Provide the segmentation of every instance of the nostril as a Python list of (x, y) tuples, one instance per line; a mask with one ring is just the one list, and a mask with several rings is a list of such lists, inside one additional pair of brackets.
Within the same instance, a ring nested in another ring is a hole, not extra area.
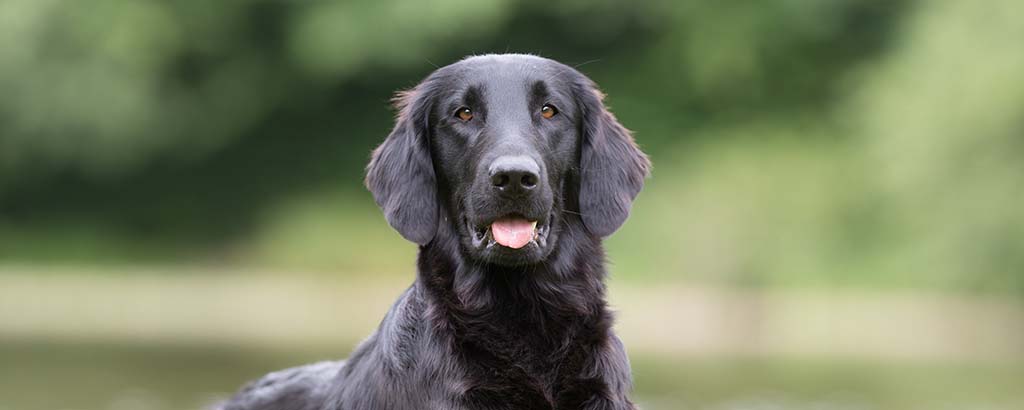
[(508, 175), (504, 173), (498, 173), (500, 174), (492, 175), (491, 180), (492, 184), (496, 187), (502, 188), (508, 185), (509, 179)]
[(537, 175), (526, 173), (528, 174), (523, 175), (520, 181), (521, 185), (525, 188), (532, 188), (536, 186), (537, 182)]
[(537, 162), (526, 156), (502, 156), (495, 159), (490, 165), (487, 170), (492, 188), (506, 196), (523, 196), (540, 185), (540, 168)]

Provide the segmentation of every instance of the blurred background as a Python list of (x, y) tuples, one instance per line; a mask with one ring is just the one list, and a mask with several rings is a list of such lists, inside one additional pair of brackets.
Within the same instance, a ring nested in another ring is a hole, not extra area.
[(369, 152), (393, 125), (388, 99), (437, 68), (471, 54), (509, 51), (539, 54), (575, 66), (601, 84), (613, 110), (651, 156), (655, 169), (626, 226), (608, 241), (611, 298), (635, 371), (637, 401), (646, 409), (1024, 409), (1024, 117), (1024, 9), (1017, 0), (922, 2), (890, 0), (766, 1), (418, 1), (276, 2), (7, 0), (0, 2), (0, 393), (0, 410), (197, 409), (267, 371), (344, 355), (373, 330), (392, 301), (413, 280), (415, 247), (389, 228), (360, 183)]

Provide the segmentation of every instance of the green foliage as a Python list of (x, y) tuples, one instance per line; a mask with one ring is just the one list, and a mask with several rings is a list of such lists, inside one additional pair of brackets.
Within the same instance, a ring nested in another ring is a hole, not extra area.
[(0, 214), (0, 259), (28, 263), (213, 261), (347, 271), (401, 271), (413, 249), (390, 232), (359, 185), (368, 152), (386, 134), (392, 116), (386, 105), (392, 91), (409, 87), (435, 67), (469, 54), (511, 51), (536, 53), (576, 65), (602, 84), (617, 115), (652, 155), (656, 169), (630, 223), (608, 242), (618, 276), (664, 280), (687, 278), (753, 285), (847, 284), (941, 287), (951, 289), (1024, 290), (1024, 192), (1020, 111), (1024, 104), (1024, 54), (1017, 2), (768, 1), (764, 2), (661, 1), (463, 2), (368, 1), (287, 3), (115, 1), (74, 2), (12, 0), (0, 8)]
[[(0, 86), (6, 93), (0, 108), (0, 187), (35, 177), (70, 172), (92, 178), (109, 178), (133, 172), (160, 155), (193, 156), (211, 152), (238, 137), (260, 117), (265, 116), (283, 79), (279, 77), (282, 67), (262, 63), (271, 57), (229, 40), (242, 32), (239, 8), (181, 4), (177, 9), (156, 1), (114, 2), (15, 1), (0, 4), (0, 51)], [(195, 13), (209, 13), (205, 20), (192, 18)]]
[(1024, 289), (1024, 215), (1019, 204), (1024, 203), (1024, 138), (1024, 125), (1019, 116), (1024, 103), (1024, 83), (1017, 74), (1024, 70), (1024, 52), (1015, 39), (1024, 36), (1024, 27), (1019, 22), (1020, 3), (998, 0), (979, 7), (965, 3), (944, 2), (922, 9), (908, 21), (889, 58), (866, 74), (844, 108), (846, 129), (857, 137), (875, 184), (871, 187), (879, 196), (877, 205), (886, 209), (890, 223), (879, 225), (880, 233), (891, 239), (891, 247), (881, 256), (889, 273), (920, 272), (956, 286)]

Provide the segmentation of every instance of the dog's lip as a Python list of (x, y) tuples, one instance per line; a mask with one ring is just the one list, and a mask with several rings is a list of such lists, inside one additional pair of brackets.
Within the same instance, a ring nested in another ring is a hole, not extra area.
[(523, 219), (535, 223), (534, 236), (527, 245), (517, 250), (530, 248), (532, 246), (543, 247), (547, 247), (547, 237), (550, 230), (550, 223), (551, 219), (550, 215), (546, 218), (540, 219), (536, 219), (525, 217), (520, 214), (512, 213), (498, 217), (485, 219), (481, 222), (474, 222), (466, 218), (465, 222), (474, 246), (479, 249), (490, 249), (496, 247), (511, 250), (516, 250), (518, 249), (508, 248), (496, 242), (491, 231), (492, 224), (496, 221), (504, 219)]

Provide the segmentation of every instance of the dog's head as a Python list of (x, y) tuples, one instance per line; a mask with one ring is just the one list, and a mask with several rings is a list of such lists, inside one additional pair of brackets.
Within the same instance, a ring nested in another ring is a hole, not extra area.
[(611, 234), (624, 222), (649, 170), (649, 160), (637, 147), (631, 135), (604, 106), (601, 93), (589, 79), (571, 67), (547, 59), (526, 55), (488, 55), (468, 58), (437, 70), (412, 90), (398, 94), (396, 101), (399, 113), (394, 130), (374, 152), (368, 168), (366, 184), (391, 225), (407, 239), (424, 246), (434, 240), (442, 223), (452, 227), (466, 255), (479, 261), (504, 265), (523, 265), (541, 262), (557, 247), (559, 236), (569, 221), (581, 221), (589, 235), (602, 238)]

